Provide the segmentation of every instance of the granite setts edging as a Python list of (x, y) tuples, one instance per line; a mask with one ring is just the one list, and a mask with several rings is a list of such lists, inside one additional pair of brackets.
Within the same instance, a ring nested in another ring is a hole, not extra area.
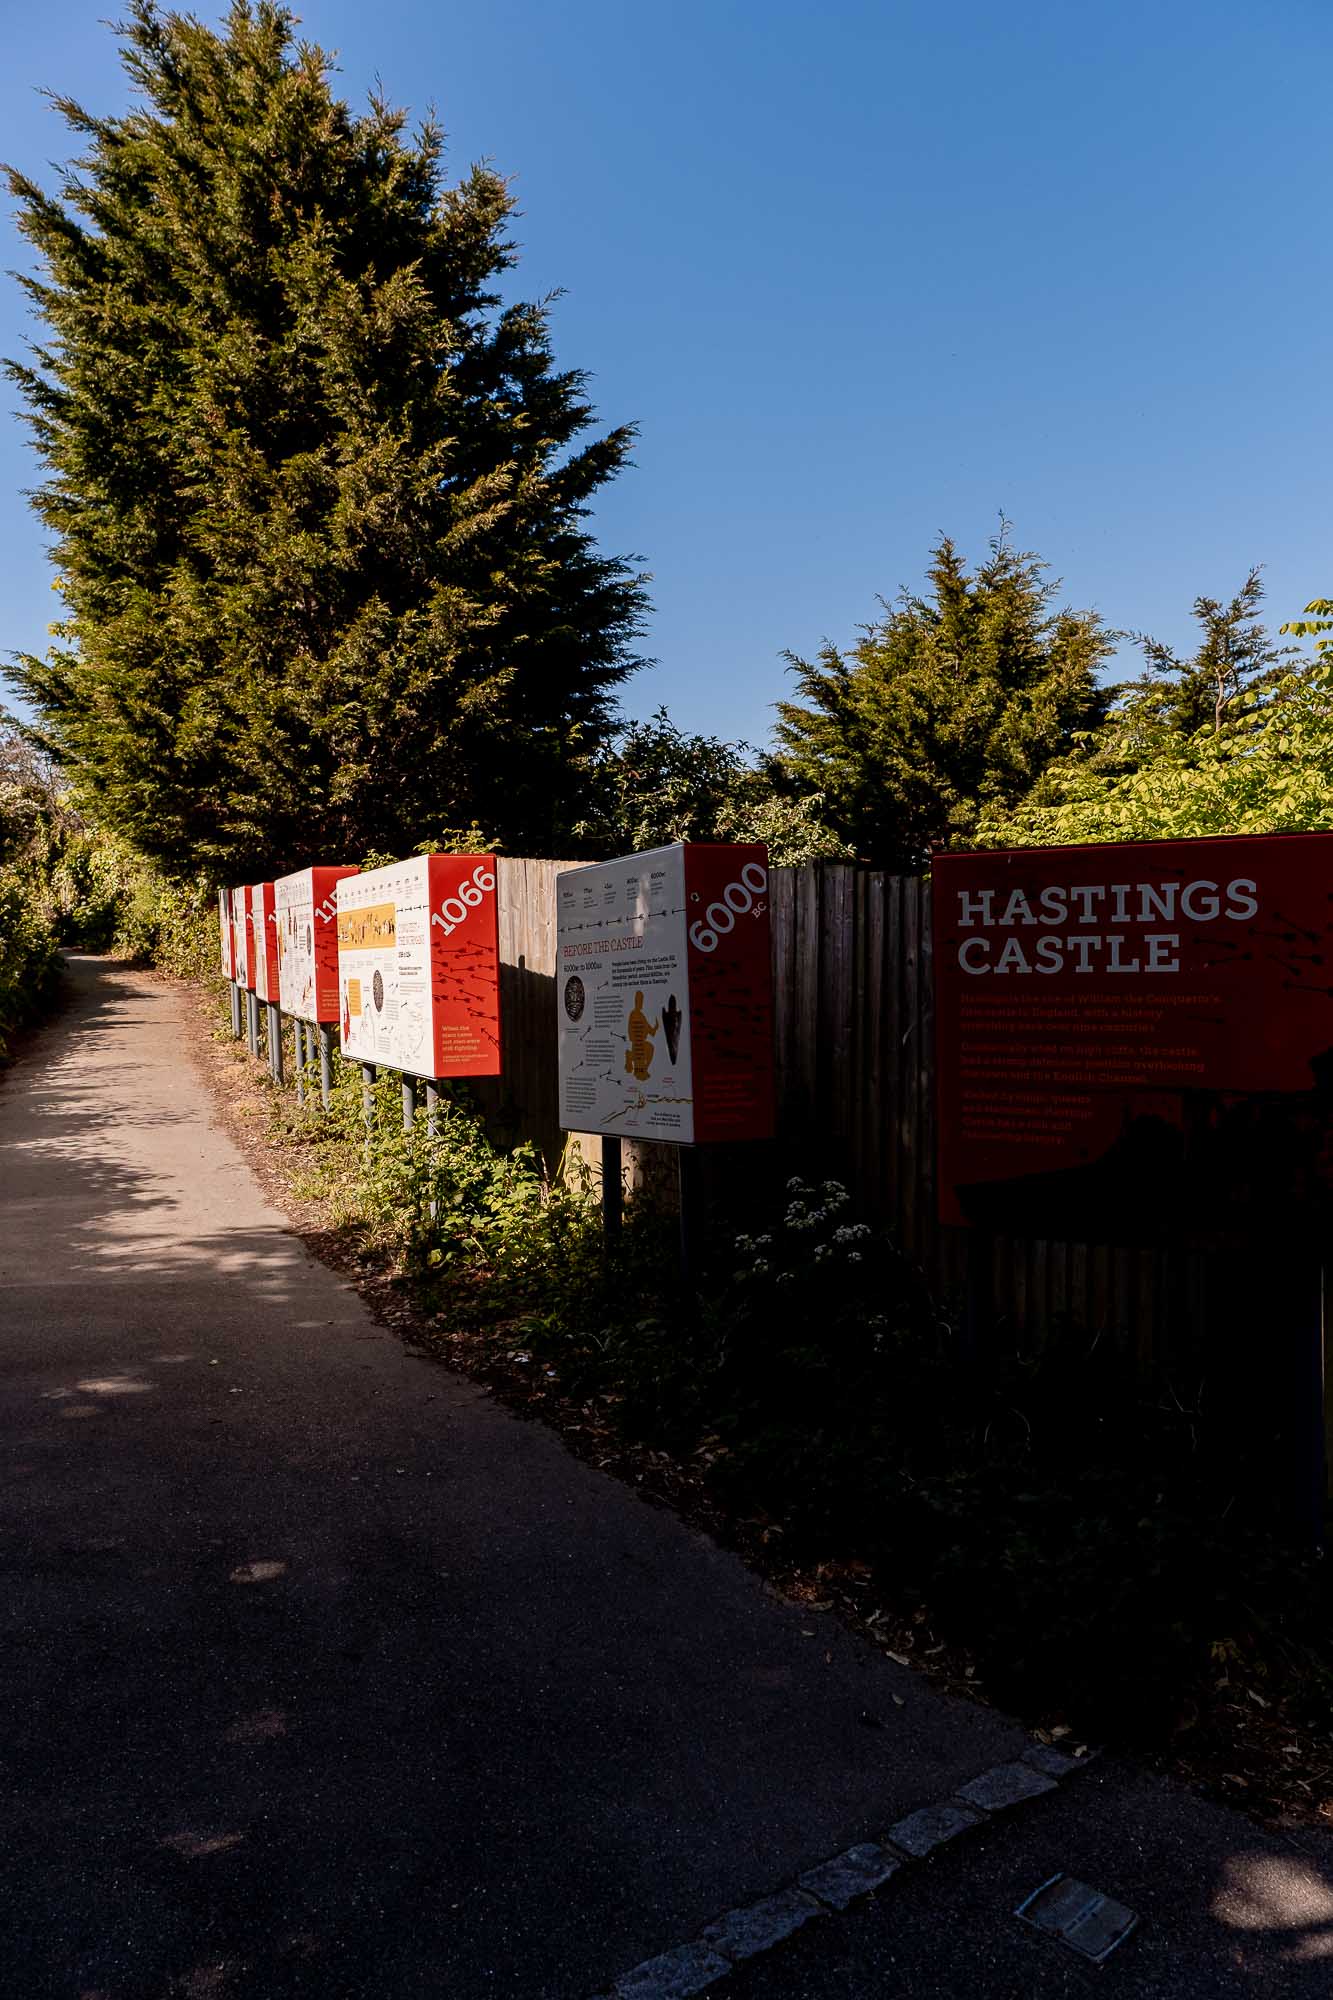
[(944, 1799), (924, 1805), (891, 1826), (878, 1840), (860, 1843), (804, 1871), (797, 1882), (754, 1903), (721, 1914), (703, 1927), (698, 1938), (646, 1961), (620, 1976), (598, 2000), (688, 2000), (718, 1984), (736, 1967), (779, 1945), (800, 1928), (879, 1889), (902, 1869), (916, 1865), (945, 1845), (1058, 1788), (1059, 1783), (1095, 1762), (1095, 1751), (1077, 1758), (1047, 1744), (1036, 1743), (1015, 1760), (987, 1768)]

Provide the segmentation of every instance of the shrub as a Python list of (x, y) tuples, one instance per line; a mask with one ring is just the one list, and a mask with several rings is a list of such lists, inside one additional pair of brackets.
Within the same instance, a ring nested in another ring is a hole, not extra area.
[(546, 1186), (533, 1148), (498, 1149), (464, 1086), (446, 1089), (433, 1137), (420, 1110), (404, 1135), (398, 1079), (384, 1076), (372, 1088), (374, 1123), (366, 1129), (360, 1071), (337, 1061), (331, 1117), (275, 1097), (276, 1115), (307, 1152), (304, 1191), (323, 1197), (344, 1240), (361, 1258), (413, 1286), (417, 1300), (498, 1367), (520, 1368), (584, 1408), (594, 1402), (629, 1438), (691, 1461), (734, 1522), (756, 1523), (796, 1562), (853, 1561), (871, 1575), (880, 1602), (920, 1616), (972, 1653), (988, 1691), (1031, 1715), (1054, 1706), (1097, 1735), (1164, 1733), (1210, 1699), (1220, 1660), (1271, 1687), (1291, 1672), (1311, 1710), (1327, 1709), (1330, 1585), (1310, 1564), (1232, 1513), (1233, 1490), (1198, 1444), (1192, 1410), (1148, 1408), (1074, 1328), (1035, 1357), (999, 1359), (984, 1382), (963, 1365), (920, 1280), (885, 1235), (854, 1218), (847, 1190), (834, 1181), (790, 1180), (770, 1213), (741, 1231), (717, 1228), (695, 1300), (680, 1295), (672, 1220), (631, 1202), (619, 1242), (606, 1246), (591, 1179), (577, 1172)]
[(27, 871), (0, 867), (0, 1058), (4, 1055), (14, 1030), (36, 1018), (49, 1003), (59, 972), (59, 943), (56, 925), (42, 895), (40, 880)]

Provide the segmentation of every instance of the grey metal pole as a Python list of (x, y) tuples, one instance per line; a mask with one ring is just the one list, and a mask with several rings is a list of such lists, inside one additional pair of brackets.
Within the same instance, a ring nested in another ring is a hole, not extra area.
[[(429, 1152), (433, 1163), (434, 1148), (439, 1134), (439, 1117), (440, 1095), (438, 1083), (432, 1079), (425, 1084), (426, 1124)], [(433, 1191), (428, 1204), (431, 1221), (435, 1221), (438, 1211), (438, 1203)]]
[(255, 993), (247, 990), (248, 1043), (251, 1055), (256, 1061), (260, 1058), (259, 1004)]
[(602, 1206), (605, 1237), (609, 1243), (619, 1236), (623, 1212), (622, 1143), (619, 1136), (603, 1135), (601, 1142), (602, 1182)]
[(270, 1001), (267, 1005), (268, 1041), (270, 1065), (275, 1082), (280, 1085), (284, 1082), (284, 1056), (282, 1018), (280, 1007)]
[(298, 1018), (293, 1018), (294, 1059), (294, 1078), (296, 1095), (298, 1104), (304, 1104), (306, 1095), (305, 1084), (305, 1032), (304, 1023)]
[(321, 1101), (326, 1112), (330, 1107), (332, 1087), (332, 1030), (327, 1024), (319, 1024), (320, 1079)]
[(231, 1027), (234, 1039), (241, 1039), (243, 1031), (242, 1024), (241, 990), (236, 982), (233, 980), (228, 982), (229, 992)]
[(416, 1079), (404, 1074), (401, 1080), (402, 1094), (402, 1117), (404, 1134), (410, 1134), (414, 1127), (416, 1107)]
[(693, 1146), (682, 1145), (677, 1148), (680, 1243), (680, 1273), (687, 1310), (692, 1306), (698, 1277), (700, 1206), (700, 1161)]
[(374, 1123), (374, 1102), (373, 1089), (377, 1074), (375, 1064), (361, 1063), (363, 1116), (367, 1131), (367, 1143)]

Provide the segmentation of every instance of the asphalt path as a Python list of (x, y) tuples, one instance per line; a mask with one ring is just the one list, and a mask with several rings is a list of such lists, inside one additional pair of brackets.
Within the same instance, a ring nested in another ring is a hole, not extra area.
[[(71, 1003), (0, 1082), (0, 1701), (0, 1993), (24, 2000), (472, 2000), (588, 2000), (627, 1969), (1020, 1751), (1030, 1739), (1002, 1715), (944, 1698), (825, 1617), (779, 1601), (737, 1561), (434, 1362), (414, 1357), (287, 1228), (223, 1129), (191, 1059), (187, 1000), (156, 979), (86, 957), (71, 962)], [(820, 1921), (720, 1989), (738, 1995), (1066, 1995), (1092, 1982), (1130, 1994), (1327, 1993), (1333, 1973), (1333, 1869), (1328, 1845), (1269, 1835), (1180, 1793), (1108, 1764), (896, 1879), (869, 1903)], [(1101, 1975), (1023, 1930), (1012, 1904), (1062, 1867), (1139, 1907), (1147, 1921)]]

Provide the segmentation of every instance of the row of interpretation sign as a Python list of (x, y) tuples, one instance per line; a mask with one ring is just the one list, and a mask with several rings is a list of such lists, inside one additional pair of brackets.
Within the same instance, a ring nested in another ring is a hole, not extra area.
[[(557, 879), (557, 1035), (561, 1120), (567, 1129), (683, 1145), (770, 1137), (773, 1127), (772, 1005), (767, 852), (761, 844), (688, 844), (562, 872)], [(428, 1079), (496, 1076), (502, 1072), (500, 914), (494, 855), (428, 855), (380, 868), (319, 867), (219, 893), (220, 950), (223, 976), (299, 1021), (337, 1030), (345, 1057)]]
[[(1127, 1240), (1224, 1221), (1229, 1206), (1296, 1211), (1333, 1178), (1333, 834), (1253, 836), (937, 855), (932, 870), (939, 1209), (942, 1222), (1074, 1241)], [(769, 1137), (774, 1120), (773, 1017), (768, 857), (761, 844), (683, 844), (559, 872), (555, 889), (555, 1002), (560, 1121), (565, 1129), (683, 1145)], [(346, 1056), (425, 1078), (496, 1076), (502, 1070), (499, 869), (494, 855), (430, 855), (367, 871), (320, 866), (220, 894), (223, 974), (296, 1019), (337, 1028)]]

